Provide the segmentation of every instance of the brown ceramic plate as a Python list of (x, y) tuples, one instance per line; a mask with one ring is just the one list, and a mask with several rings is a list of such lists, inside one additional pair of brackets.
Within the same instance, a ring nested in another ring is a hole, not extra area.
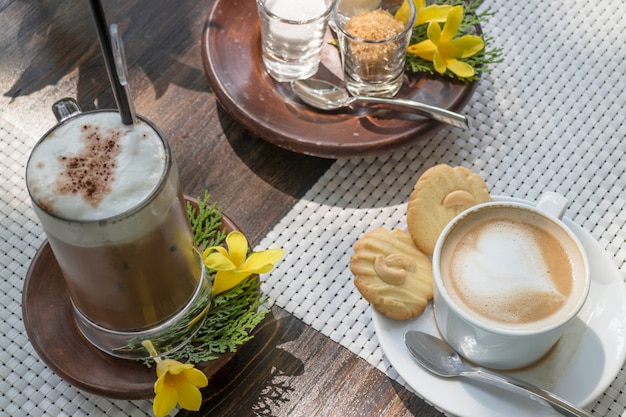
[[(117, 399), (148, 399), (154, 396), (153, 387), (156, 377), (154, 368), (149, 368), (137, 361), (121, 359), (106, 354), (94, 347), (82, 336), (75, 323), (70, 299), (59, 267), (48, 243), (44, 242), (34, 258), (26, 275), (23, 292), (22, 303), (23, 320), (30, 342), (42, 360), (59, 376), (75, 387), (105, 397)], [(224, 353), (216, 360), (198, 365), (210, 378), (233, 357), (235, 353)], [(222, 223), (226, 233), (238, 229), (230, 219), (223, 214)], [(195, 200), (187, 199), (194, 204)]]
[[(202, 40), (202, 52), (204, 68), (210, 85), (218, 101), (231, 116), (254, 134), (277, 146), (299, 153), (328, 158), (345, 158), (378, 155), (415, 146), (447, 125), (419, 116), (403, 113), (374, 111), (362, 108), (332, 112), (320, 112), (306, 107), (292, 92), (289, 84), (275, 82), (265, 71), (261, 58), (260, 31), (255, 0), (215, 0), (209, 12)], [(478, 82), (464, 83), (441, 77), (413, 75), (407, 78), (398, 96), (460, 112), (474, 93)], [(314, 77), (342, 85), (339, 55), (335, 47), (326, 44), (322, 52), (322, 60), (319, 72)]]

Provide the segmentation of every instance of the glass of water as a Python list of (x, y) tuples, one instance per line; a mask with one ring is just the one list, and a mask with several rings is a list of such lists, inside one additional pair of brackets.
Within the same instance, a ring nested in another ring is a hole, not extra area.
[(257, 0), (257, 4), (260, 22), (262, 42), (262, 58), (267, 71), (276, 81), (285, 82), (301, 79), (309, 78), (317, 72), (320, 60), (320, 54), (334, 0)]

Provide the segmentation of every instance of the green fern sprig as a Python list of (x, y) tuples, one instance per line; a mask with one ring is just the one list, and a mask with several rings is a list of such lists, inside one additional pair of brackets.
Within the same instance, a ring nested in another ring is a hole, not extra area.
[[(211, 306), (201, 327), (191, 341), (182, 348), (167, 357), (182, 362), (199, 363), (208, 362), (218, 358), (220, 354), (227, 352), (235, 352), (238, 347), (253, 338), (251, 332), (265, 317), (270, 310), (260, 307), (268, 301), (259, 288), (261, 283), (257, 276), (251, 276), (230, 290), (214, 296), (210, 303)], [(203, 250), (208, 247), (221, 245), (225, 241), (226, 233), (222, 226), (222, 209), (215, 203), (210, 204), (210, 195), (206, 191), (204, 197), (197, 200), (197, 209), (187, 202), (187, 213), (190, 221), (197, 246)], [(150, 367), (155, 363), (151, 360), (145, 360), (144, 364)], [(211, 281), (214, 277), (215, 271), (206, 271), (212, 275)]]

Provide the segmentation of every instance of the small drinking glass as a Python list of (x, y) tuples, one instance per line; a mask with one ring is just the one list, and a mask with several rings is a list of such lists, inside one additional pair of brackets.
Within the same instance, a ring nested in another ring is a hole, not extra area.
[(317, 72), (320, 60), (320, 54), (334, 0), (257, 0), (257, 5), (260, 21), (262, 45), (262, 59), (267, 71), (276, 81), (283, 82), (309, 78)]
[(402, 87), (406, 52), (412, 32), (416, 13), (413, 1), (406, 1), (410, 11), (406, 22), (397, 21), (394, 15), (403, 3), (403, 0), (358, 1), (352, 0), (338, 0), (332, 14), (332, 25), (337, 32), (346, 88), (353, 95), (388, 97), (395, 96)]

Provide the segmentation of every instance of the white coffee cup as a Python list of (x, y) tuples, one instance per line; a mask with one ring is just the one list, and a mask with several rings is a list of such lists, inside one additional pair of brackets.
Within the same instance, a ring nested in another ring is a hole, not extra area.
[(434, 312), (437, 325), (443, 337), (459, 354), (479, 365), (499, 369), (511, 369), (526, 366), (539, 360), (552, 348), (576, 317), (587, 297), (590, 285), (589, 263), (583, 246), (571, 230), (559, 219), (567, 204), (566, 198), (554, 193), (547, 193), (535, 208), (522, 202), (502, 201), (477, 205), (459, 214), (444, 229), (437, 241), (433, 257), (434, 293)]

